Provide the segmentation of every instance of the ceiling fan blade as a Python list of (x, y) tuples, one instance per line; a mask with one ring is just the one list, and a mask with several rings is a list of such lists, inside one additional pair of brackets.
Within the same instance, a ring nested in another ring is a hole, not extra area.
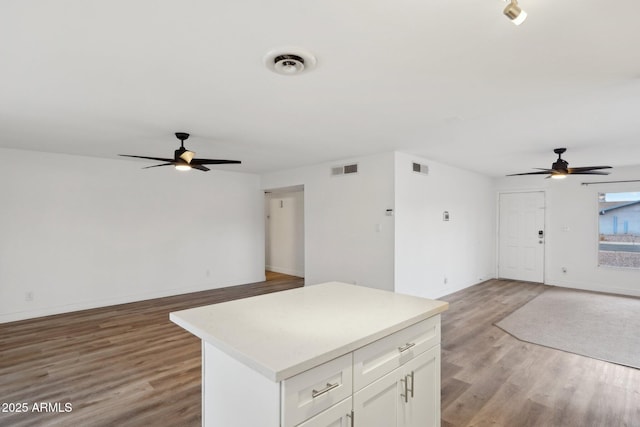
[(611, 172), (597, 171), (580, 171), (576, 172), (574, 171), (570, 171), (569, 174), (574, 175), (609, 175), (610, 173)]
[(175, 160), (173, 159), (168, 158), (150, 157), (145, 156), (129, 155), (119, 154), (119, 156), (130, 157), (135, 158), (139, 158), (144, 159), (161, 161), (168, 162), (172, 162)]
[(212, 159), (195, 159), (195, 158), (191, 161), (191, 165), (217, 164), (239, 164), (242, 162), (240, 161), (234, 160)]
[(538, 175), (538, 174), (542, 175), (551, 174), (553, 171), (554, 170), (547, 169), (537, 172), (520, 173), (516, 174), (510, 174), (505, 176), (511, 176), (530, 175)]
[(193, 164), (193, 163), (189, 165), (194, 169), (197, 169), (205, 172), (210, 170), (210, 169), (202, 165)]
[(605, 169), (609, 169), (613, 167), (609, 166), (588, 166), (586, 167), (582, 167), (570, 168), (568, 169), (570, 174), (573, 174), (581, 172), (585, 172), (594, 170)]
[(166, 163), (155, 165), (144, 167), (142, 168), (144, 169), (153, 168), (163, 166), (175, 165), (174, 164), (173, 162), (169, 162), (171, 163)]

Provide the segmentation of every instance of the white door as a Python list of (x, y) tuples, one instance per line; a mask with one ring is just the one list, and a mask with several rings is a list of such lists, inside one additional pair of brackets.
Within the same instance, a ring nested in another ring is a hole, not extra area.
[(398, 370), (396, 370), (365, 387), (354, 394), (354, 427), (394, 427), (397, 425), (398, 409), (398, 405), (400, 401)]
[(544, 251), (546, 234), (544, 225), (545, 209), (544, 191), (537, 192), (503, 193), (499, 194), (499, 253), (498, 276), (502, 278), (536, 282), (542, 283), (544, 279)]
[[(440, 426), (440, 346), (438, 345), (413, 359), (404, 366), (405, 379), (408, 393), (407, 398), (403, 398), (400, 406), (398, 426), (409, 427), (433, 427)], [(401, 382), (401, 387), (404, 387), (405, 382)]]

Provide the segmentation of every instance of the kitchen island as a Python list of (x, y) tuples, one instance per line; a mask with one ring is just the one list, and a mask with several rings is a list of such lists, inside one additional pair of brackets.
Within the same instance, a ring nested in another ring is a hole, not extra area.
[(202, 339), (202, 387), (203, 425), (219, 427), (294, 427), (339, 426), (376, 427), (440, 425), (440, 313), (448, 308), (448, 303), (337, 282), (332, 282), (170, 313), (170, 320)]

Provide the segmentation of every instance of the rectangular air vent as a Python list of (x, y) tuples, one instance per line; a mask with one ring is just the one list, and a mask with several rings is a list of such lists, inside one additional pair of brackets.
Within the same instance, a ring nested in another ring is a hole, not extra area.
[(427, 175), (428, 175), (429, 171), (429, 169), (427, 165), (425, 165), (417, 163), (413, 162), (415, 163), (412, 163), (412, 169), (414, 172), (421, 173)]
[(349, 164), (351, 165), (346, 165), (334, 167), (331, 168), (331, 175), (335, 176), (340, 175), (349, 174), (353, 174), (358, 172), (358, 165), (356, 164)]

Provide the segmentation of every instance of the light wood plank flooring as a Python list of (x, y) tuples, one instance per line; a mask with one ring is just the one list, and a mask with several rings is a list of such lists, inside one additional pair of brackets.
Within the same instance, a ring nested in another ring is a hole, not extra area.
[(622, 366), (520, 341), (492, 325), (545, 290), (545, 285), (503, 280), (492, 280), (442, 298), (450, 303), (450, 310), (443, 315), (442, 334), (442, 427), (487, 426), (525, 427), (530, 426), (553, 427), (623, 427), (640, 426), (640, 370)]
[[(11, 403), (26, 402), (31, 412), (33, 403), (48, 402), (71, 403), (73, 410), (68, 413), (0, 413), (0, 426), (200, 426), (200, 341), (169, 321), (168, 313), (172, 311), (301, 286), (304, 280), (282, 275), (271, 281), (0, 325), (0, 402)], [(442, 298), (450, 302), (450, 310), (443, 314), (442, 375), (442, 426), (544, 426), (640, 426), (640, 371), (519, 341), (492, 325), (544, 290), (544, 285), (502, 280), (493, 280)]]

